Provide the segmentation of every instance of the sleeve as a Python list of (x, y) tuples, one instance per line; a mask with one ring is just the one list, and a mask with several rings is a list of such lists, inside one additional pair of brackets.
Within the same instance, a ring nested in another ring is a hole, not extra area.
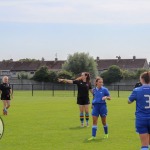
[(9, 84), (9, 88), (11, 89), (11, 84)]
[(129, 102), (134, 102), (132, 101), (136, 100), (136, 94), (137, 96), (136, 91), (137, 90), (133, 90), (131, 94), (128, 99)]
[(105, 90), (105, 95), (103, 96), (110, 96), (110, 94), (107, 88)]
[(79, 84), (79, 80), (73, 80), (73, 84)]
[(2, 84), (0, 84), (0, 90), (2, 90)]

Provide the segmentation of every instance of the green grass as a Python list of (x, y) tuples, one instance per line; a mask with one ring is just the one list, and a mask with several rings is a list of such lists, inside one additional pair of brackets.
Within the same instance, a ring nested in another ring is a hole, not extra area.
[[(76, 97), (66, 95), (65, 97), (64, 92), (57, 92), (58, 96), (53, 97), (49, 91), (36, 91), (33, 97), (31, 96), (32, 92), (18, 91), (14, 91), (14, 98), (11, 102), (11, 107), (10, 107), (8, 116), (4, 116), (0, 113), (5, 125), (4, 134), (0, 142), (0, 149), (9, 150), (86, 150), (90, 149), (99, 150), (123, 150), (140, 149), (140, 143), (138, 135), (135, 132), (134, 122), (134, 118), (135, 104), (129, 105), (127, 104), (127, 100), (130, 92), (121, 92), (119, 99), (116, 92), (111, 92), (112, 100), (107, 102), (108, 106), (108, 113), (107, 122), (109, 126), (109, 138), (104, 140), (102, 137), (104, 136), (102, 125), (99, 118), (97, 136), (97, 138), (95, 141), (87, 141), (88, 138), (91, 137), (92, 117), (90, 116), (90, 128), (80, 128), (79, 113), (78, 105), (76, 103)], [(0, 104), (1, 111), (2, 109), (2, 101)]]

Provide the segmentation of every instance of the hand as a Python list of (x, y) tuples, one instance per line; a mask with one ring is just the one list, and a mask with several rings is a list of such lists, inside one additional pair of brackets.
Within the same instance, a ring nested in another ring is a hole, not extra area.
[(107, 100), (107, 96), (105, 96), (101, 99), (103, 100)]
[(11, 99), (13, 99), (13, 95), (11, 95)]
[(63, 79), (58, 79), (58, 82), (63, 82), (65, 80)]

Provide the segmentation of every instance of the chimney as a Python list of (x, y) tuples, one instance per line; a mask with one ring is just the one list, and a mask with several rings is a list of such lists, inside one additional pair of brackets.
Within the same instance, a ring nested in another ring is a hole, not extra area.
[(58, 61), (57, 54), (56, 52), (55, 57), (55, 62), (57, 62)]
[(59, 61), (58, 60), (58, 58), (55, 58), (55, 62)]
[(133, 56), (133, 62), (136, 58), (136, 56)]
[(117, 62), (122, 58), (120, 56), (116, 56), (116, 58), (118, 58)]
[(97, 56), (96, 61), (99, 61), (101, 59), (98, 57)]

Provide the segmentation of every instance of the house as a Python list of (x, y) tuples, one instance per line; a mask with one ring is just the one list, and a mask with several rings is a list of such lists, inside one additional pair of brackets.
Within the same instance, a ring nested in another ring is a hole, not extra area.
[(136, 58), (134, 55), (132, 59), (121, 59), (120, 55), (119, 57), (118, 55), (117, 59), (99, 59), (99, 57), (97, 57), (96, 61), (98, 65), (98, 70), (100, 73), (106, 70), (108, 70), (109, 67), (113, 65), (119, 66), (120, 69), (124, 70), (128, 70), (133, 71), (139, 69), (148, 69), (150, 68), (146, 58), (136, 59)]
[(10, 78), (17, 78), (22, 74), (27, 75), (30, 79), (38, 69), (42, 66), (47, 66), (49, 70), (58, 71), (62, 69), (62, 64), (66, 61), (63, 61), (55, 59), (54, 61), (38, 61), (40, 60), (34, 61), (1, 61), (0, 64), (0, 78), (2, 78), (2, 76), (6, 76), (5, 75), (9, 77)]
[[(42, 66), (47, 66), (49, 70), (56, 71), (58, 71), (62, 69), (62, 66), (65, 61), (66, 60), (58, 60), (56, 57), (54, 61), (42, 61), (38, 60), (34, 61), (16, 61), (10, 60), (4, 61), (0, 61), (0, 78), (2, 78), (2, 76), (8, 76), (11, 78), (19, 78), (17, 77), (21, 74), (24, 74), (28, 76), (29, 78), (33, 76), (36, 71)], [(97, 65), (99, 73), (103, 72), (104, 70), (108, 70), (109, 67), (113, 65), (117, 65), (118, 66), (122, 69), (127, 70), (135, 70), (143, 68), (144, 69), (149, 69), (149, 65), (146, 58), (141, 59), (137, 59), (134, 55), (132, 59), (121, 59), (120, 55), (117, 59), (99, 59), (99, 56), (95, 61), (97, 62), (98, 66)]]

